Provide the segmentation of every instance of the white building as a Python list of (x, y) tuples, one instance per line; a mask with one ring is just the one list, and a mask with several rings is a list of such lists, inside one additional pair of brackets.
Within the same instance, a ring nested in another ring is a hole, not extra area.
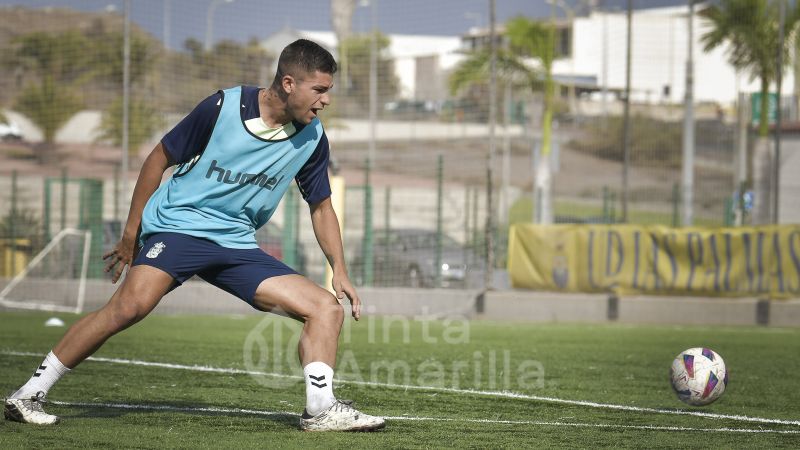
[[(448, 71), (462, 59), (463, 55), (457, 53), (461, 46), (460, 37), (391, 34), (387, 36), (390, 40), (387, 57), (393, 59), (395, 72), (400, 84), (400, 98), (412, 100), (444, 100), (447, 95), (446, 79)], [(319, 31), (297, 30), (286, 28), (262, 41), (261, 46), (277, 56), (283, 47), (300, 38), (312, 40), (322, 45), (335, 54), (338, 44), (335, 34), (330, 31)]]
[[(632, 69), (631, 78), (632, 100), (653, 103), (682, 103), (685, 93), (685, 71), (688, 52), (688, 6), (635, 10), (632, 16)], [(605, 85), (609, 90), (624, 91), (626, 78), (626, 15), (624, 9), (612, 12), (592, 11), (587, 17), (575, 17), (572, 28), (571, 56), (555, 61), (554, 74), (563, 78), (576, 77), (583, 80), (595, 80), (598, 89)], [(701, 38), (709, 29), (710, 23), (696, 13), (701, 8), (696, 5), (694, 25), (694, 98), (698, 102), (734, 103), (738, 92), (758, 92), (760, 88), (758, 80), (751, 80), (749, 74), (738, 75), (727, 59), (727, 45), (723, 45), (708, 53), (704, 52)], [(794, 83), (792, 71), (785, 71), (782, 89), (784, 95), (792, 95)]]

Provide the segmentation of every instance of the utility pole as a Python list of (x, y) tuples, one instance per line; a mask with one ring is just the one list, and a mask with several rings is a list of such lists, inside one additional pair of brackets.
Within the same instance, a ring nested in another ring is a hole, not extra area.
[(693, 186), (694, 168), (695, 138), (693, 80), (693, 30), (694, 0), (688, 0), (689, 7), (688, 20), (688, 44), (685, 76), (686, 80), (684, 103), (683, 146), (682, 177), (682, 226), (691, 226), (693, 222)]

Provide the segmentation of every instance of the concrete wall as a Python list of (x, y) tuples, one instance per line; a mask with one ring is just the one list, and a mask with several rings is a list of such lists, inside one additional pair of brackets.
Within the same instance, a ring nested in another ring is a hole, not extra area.
[[(800, 299), (767, 301), (753, 298), (718, 298), (631, 296), (619, 298), (605, 294), (572, 294), (514, 290), (492, 291), (483, 295), (476, 290), (390, 288), (360, 288), (358, 292), (363, 304), (363, 313), (367, 315), (446, 318), (454, 317), (487, 320), (554, 323), (607, 323), (705, 325), (766, 325), (786, 327), (800, 327)], [(167, 295), (153, 311), (159, 314), (261, 314), (246, 303), (231, 295), (204, 282), (191, 280)], [(75, 304), (78, 286), (76, 281), (41, 280), (20, 285), (8, 298), (12, 300), (35, 297), (60, 304)], [(92, 280), (87, 285), (84, 311), (92, 311), (105, 304), (116, 288), (110, 281)], [(1, 289), (8, 280), (0, 280)]]

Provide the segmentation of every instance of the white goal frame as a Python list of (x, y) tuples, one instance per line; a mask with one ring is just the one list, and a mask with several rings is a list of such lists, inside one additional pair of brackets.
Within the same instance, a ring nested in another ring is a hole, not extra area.
[[(8, 283), (0, 292), (0, 305), (15, 308), (72, 313), (82, 313), (84, 304), (91, 244), (91, 231), (68, 228), (58, 232), (46, 246), (29, 262), (27, 266)], [(5, 296), (29, 275), (31, 270), (36, 267), (55, 246), (68, 235), (84, 236), (83, 253), (81, 259), (81, 267), (78, 287), (77, 304), (73, 307), (54, 304), (41, 300), (31, 299), (30, 302), (26, 301), (9, 300)]]

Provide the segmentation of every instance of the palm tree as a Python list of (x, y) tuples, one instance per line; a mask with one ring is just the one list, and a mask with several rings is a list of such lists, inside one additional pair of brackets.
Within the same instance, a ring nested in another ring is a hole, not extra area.
[[(771, 156), (769, 135), (768, 105), (770, 83), (776, 79), (777, 54), (781, 45), (779, 38), (779, 4), (774, 1), (770, 2), (763, 0), (722, 0), (716, 5), (712, 5), (701, 13), (711, 23), (711, 29), (701, 37), (706, 53), (726, 43), (728, 43), (728, 62), (738, 70), (749, 73), (753, 78), (758, 78), (760, 82), (760, 112), (758, 132), (759, 137), (754, 146), (752, 178), (756, 196), (753, 216), (756, 223), (766, 223), (769, 219), (770, 189), (770, 164)], [(798, 8), (792, 8), (786, 13), (785, 28), (787, 37), (793, 32), (798, 21)], [(792, 39), (785, 39), (782, 49), (784, 62), (790, 61), (789, 55)]]
[[(552, 223), (552, 216), (550, 155), (555, 91), (555, 83), (552, 76), (552, 66), (555, 55), (556, 38), (553, 25), (535, 21), (522, 17), (516, 17), (506, 24), (506, 33), (509, 44), (507, 48), (497, 50), (497, 61), (498, 77), (501, 83), (526, 87), (532, 92), (544, 90), (542, 122), (533, 126), (541, 126), (542, 136), (541, 161), (537, 169), (535, 180), (536, 198), (541, 199), (537, 204), (537, 221), (541, 223)], [(489, 64), (490, 56), (488, 50), (481, 50), (472, 54), (455, 68), (449, 79), (450, 90), (454, 94), (478, 83), (486, 83), (489, 77)], [(538, 61), (538, 67), (532, 67), (526, 63), (526, 58), (533, 58)]]

